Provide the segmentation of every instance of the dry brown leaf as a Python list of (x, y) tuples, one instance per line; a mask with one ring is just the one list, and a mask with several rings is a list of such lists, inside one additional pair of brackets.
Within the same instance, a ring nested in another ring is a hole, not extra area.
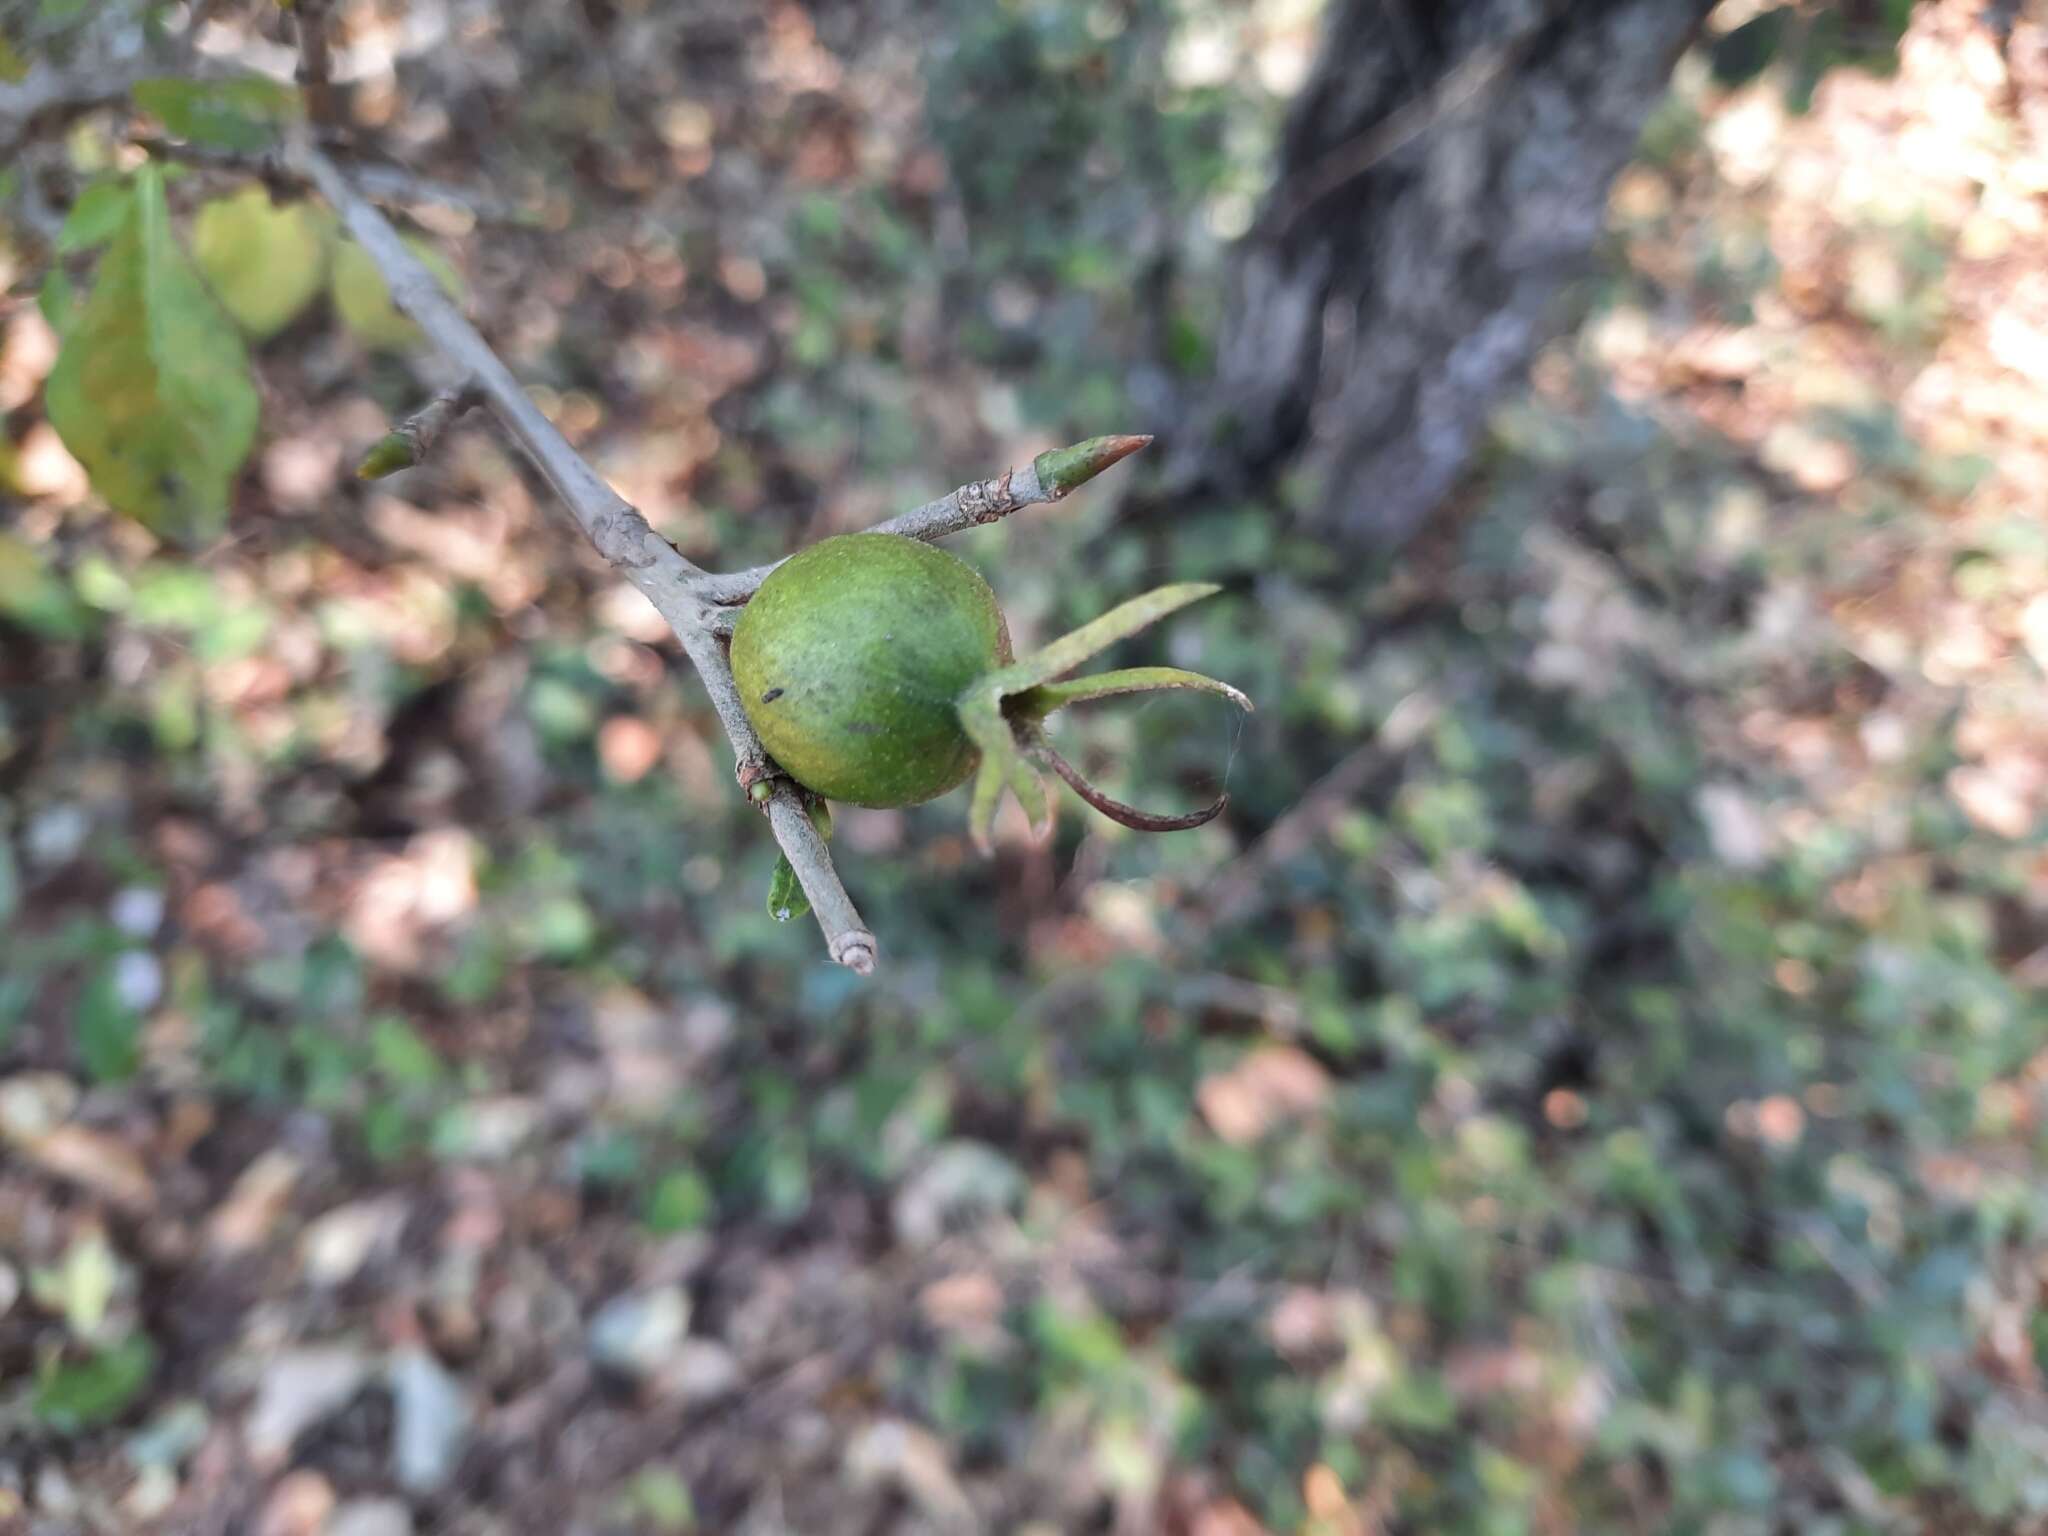
[(147, 1208), (155, 1201), (155, 1185), (140, 1157), (123, 1141), (111, 1135), (83, 1126), (68, 1123), (20, 1143), (24, 1156), (47, 1173), (78, 1184), (120, 1206), (133, 1209)]
[(287, 1151), (274, 1148), (258, 1156), (237, 1179), (229, 1195), (208, 1222), (207, 1241), (217, 1254), (230, 1255), (256, 1248), (266, 1241), (286, 1208), (303, 1169), (299, 1160)]
[(1002, 1287), (995, 1277), (984, 1271), (966, 1271), (934, 1280), (919, 1293), (920, 1310), (929, 1324), (940, 1330), (958, 1332), (980, 1332), (991, 1328), (1001, 1316), (1004, 1300)]
[(1330, 1078), (1324, 1068), (1299, 1047), (1272, 1045), (1256, 1049), (1227, 1071), (1204, 1078), (1197, 1090), (1197, 1104), (1212, 1130), (1225, 1141), (1240, 1145), (1253, 1142), (1282, 1122), (1315, 1112), (1329, 1096)]

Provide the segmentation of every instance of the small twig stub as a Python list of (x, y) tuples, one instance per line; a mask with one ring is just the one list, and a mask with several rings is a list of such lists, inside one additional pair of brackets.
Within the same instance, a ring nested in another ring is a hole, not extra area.
[(1013, 472), (1007, 470), (1000, 478), (972, 483), (961, 487), (957, 493), (961, 511), (978, 525), (998, 521), (1010, 511), (1014, 503), (1011, 493)]
[(438, 394), (428, 405), (401, 422), (369, 449), (355, 471), (360, 479), (377, 480), (424, 462), (448, 427), (461, 416), (485, 401), (482, 392), (472, 381)]

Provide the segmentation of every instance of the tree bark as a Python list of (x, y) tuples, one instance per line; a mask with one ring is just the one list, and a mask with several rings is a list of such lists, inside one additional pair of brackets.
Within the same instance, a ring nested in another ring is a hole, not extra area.
[(1561, 282), (1581, 268), (1602, 230), (1607, 194), (1712, 0), (1333, 0), (1317, 66), (1289, 115), (1276, 185), (1237, 254), (1215, 376), (1168, 478), (1173, 495), (1255, 490), (1306, 447), (1326, 471), (1318, 521), (1352, 545), (1394, 547), (1411, 536), (1455, 483), (1500, 392), (1526, 370)]

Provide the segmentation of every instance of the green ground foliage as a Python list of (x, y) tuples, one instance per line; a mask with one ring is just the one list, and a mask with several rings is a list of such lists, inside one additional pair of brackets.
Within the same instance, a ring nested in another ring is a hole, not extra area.
[[(0, 311), (0, 1504), (96, 1531), (254, 1517), (297, 1472), (343, 1503), (406, 1498), (422, 1531), (1390, 1531), (1404, 1534), (2024, 1532), (2048, 1517), (2048, 1008), (2047, 743), (2048, 539), (2011, 445), (2048, 453), (2048, 382), (1987, 317), (2048, 251), (2023, 206), (1885, 161), (1937, 91), (1987, 77), (1966, 5), (1925, 6), (1890, 78), (1691, 60), (1621, 187), (1601, 263), (1440, 523), (1392, 561), (1345, 555), (1300, 522), (1314, 485), (1131, 521), (1141, 460), (1070, 500), (955, 541), (997, 590), (1023, 652), (1153, 585), (1204, 580), (1226, 588), (1120, 655), (1231, 679), (1260, 709), (1182, 694), (1060, 716), (1062, 749), (1123, 800), (1231, 809), (1197, 832), (1145, 839), (1067, 805), (1043, 848), (1004, 821), (992, 861), (968, 848), (959, 795), (904, 812), (841, 811), (833, 850), (885, 953), (863, 982), (763, 907), (776, 852), (681, 657), (482, 426), (453, 432), (428, 465), (368, 487), (350, 458), (427, 396), (391, 326), (347, 326), (304, 291), (222, 294), (265, 393), (263, 436), (204, 545), (163, 544), (89, 494), (50, 432), (67, 407), (24, 239)], [(1164, 0), (747, 8), (499, 5), (470, 45), (400, 62), (422, 168), (539, 210), (517, 226), (421, 231), (558, 421), (688, 555), (733, 568), (904, 508), (1059, 442), (1146, 425), (1199, 383), (1220, 300), (1219, 251), (1247, 214), (1312, 8)], [(180, 304), (248, 276), (211, 241), (267, 209), (189, 176), (169, 182)], [(2003, 176), (2040, 154), (1987, 88), (1943, 121)], [(109, 199), (116, 280), (162, 246), (154, 176)], [(1936, 364), (1999, 395), (2004, 416), (1923, 403)], [(340, 1386), (281, 1432), (322, 1368)], [(443, 1464), (424, 1424), (460, 1403)]]

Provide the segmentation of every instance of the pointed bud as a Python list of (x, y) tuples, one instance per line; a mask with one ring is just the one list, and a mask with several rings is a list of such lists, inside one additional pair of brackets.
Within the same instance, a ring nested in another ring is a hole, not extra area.
[(364, 480), (375, 480), (387, 477), (417, 464), (418, 456), (414, 443), (402, 433), (392, 432), (379, 440), (369, 449), (356, 470), (357, 477)]
[(1153, 441), (1151, 435), (1113, 435), (1097, 437), (1065, 448), (1042, 453), (1034, 460), (1033, 469), (1046, 493), (1052, 500), (1058, 500)]

